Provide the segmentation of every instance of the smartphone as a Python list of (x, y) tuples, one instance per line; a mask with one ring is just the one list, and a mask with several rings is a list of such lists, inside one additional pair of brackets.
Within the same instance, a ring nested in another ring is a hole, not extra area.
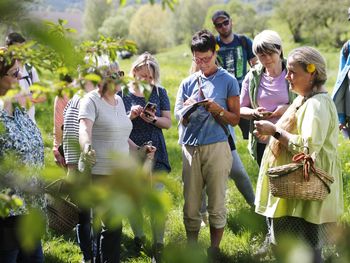
[(267, 111), (263, 111), (265, 112), (260, 112), (260, 115), (264, 116), (262, 117), (267, 117), (271, 115), (273, 112)]
[(151, 117), (150, 111), (152, 113), (154, 113), (156, 112), (157, 105), (156, 104), (151, 102), (147, 102), (147, 103), (144, 108), (144, 113), (147, 117)]
[(147, 102), (146, 106), (144, 107), (144, 111), (147, 110), (147, 111), (156, 112), (157, 105), (156, 104), (151, 102)]

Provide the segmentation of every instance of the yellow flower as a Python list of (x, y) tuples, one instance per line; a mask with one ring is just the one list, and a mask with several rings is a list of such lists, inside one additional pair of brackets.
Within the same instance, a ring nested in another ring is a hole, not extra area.
[(316, 69), (315, 65), (313, 64), (308, 64), (306, 68), (308, 73), (313, 73)]
[(215, 46), (215, 51), (218, 52), (220, 48), (220, 47), (217, 43)]

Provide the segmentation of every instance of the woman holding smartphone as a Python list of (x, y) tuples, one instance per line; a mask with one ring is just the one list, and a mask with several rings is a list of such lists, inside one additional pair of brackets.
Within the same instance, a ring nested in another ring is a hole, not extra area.
[[(131, 68), (130, 75), (137, 80), (129, 85), (129, 92), (127, 95), (119, 93), (123, 99), (126, 111), (132, 121), (133, 127), (132, 131), (130, 135), (130, 139), (139, 145), (152, 141), (153, 146), (157, 148), (154, 159), (153, 172), (164, 172), (169, 173), (171, 169), (168, 158), (165, 140), (163, 134), (162, 129), (169, 129), (171, 126), (170, 102), (166, 90), (159, 85), (160, 79), (159, 65), (155, 58), (150, 53), (145, 52), (136, 59)], [(154, 261), (159, 262), (163, 246), (165, 221), (159, 222), (152, 221), (152, 228), (154, 243), (154, 250), (153, 257)], [(139, 253), (145, 241), (145, 236), (142, 227), (142, 220), (142, 216), (135, 216), (135, 218), (131, 218), (130, 222), (134, 232), (135, 236), (134, 240), (136, 248), (136, 253)], [(149, 98), (146, 100), (142, 85), (150, 85), (151, 91)], [(157, 188), (162, 189), (164, 185), (156, 185)]]
[[(241, 108), (240, 113), (241, 117), (250, 120), (259, 120), (263, 119), (276, 123), (286, 110), (296, 95), (289, 93), (289, 87), (288, 83), (285, 79), (286, 73), (286, 61), (283, 57), (282, 41), (277, 32), (270, 30), (264, 30), (255, 37), (253, 43), (253, 52), (257, 57), (259, 61), (249, 72), (246, 76), (242, 84), (240, 99)], [(269, 136), (257, 139), (253, 134), (251, 129), (249, 137), (249, 145), (250, 153), (260, 166), (265, 147), (269, 140)]]

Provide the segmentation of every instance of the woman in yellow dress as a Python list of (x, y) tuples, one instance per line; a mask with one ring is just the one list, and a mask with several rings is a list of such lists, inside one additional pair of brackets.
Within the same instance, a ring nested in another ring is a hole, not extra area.
[[(338, 134), (337, 114), (335, 106), (324, 85), (327, 79), (325, 61), (321, 54), (315, 49), (310, 47), (302, 47), (293, 50), (289, 55), (287, 63), (288, 72), (286, 78), (289, 82), (291, 90), (299, 95), (281, 118), (276, 124), (263, 120), (254, 122), (256, 136), (273, 135), (264, 154), (257, 184), (256, 197), (256, 212), (272, 219), (272, 243), (278, 246), (285, 235), (303, 241), (311, 250), (312, 262), (322, 262), (322, 246), (329, 238), (331, 228), (343, 212), (343, 186), (341, 174), (341, 167), (337, 152)], [(321, 168), (335, 179), (331, 187), (331, 193), (322, 201), (310, 201), (295, 199), (286, 199), (274, 197), (269, 190), (269, 183), (267, 173), (268, 168), (290, 163), (293, 155), (301, 150), (301, 146), (307, 146), (310, 153), (316, 153), (315, 167)]]

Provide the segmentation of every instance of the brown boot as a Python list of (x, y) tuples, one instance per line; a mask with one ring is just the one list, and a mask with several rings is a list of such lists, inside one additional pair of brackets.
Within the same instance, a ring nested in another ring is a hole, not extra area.
[(219, 248), (220, 243), (223, 235), (224, 229), (225, 228), (215, 228), (212, 226), (210, 226), (210, 233), (211, 243), (211, 247), (214, 247)]
[(187, 242), (190, 243), (197, 243), (198, 241), (198, 239), (199, 231), (190, 231), (186, 230)]

